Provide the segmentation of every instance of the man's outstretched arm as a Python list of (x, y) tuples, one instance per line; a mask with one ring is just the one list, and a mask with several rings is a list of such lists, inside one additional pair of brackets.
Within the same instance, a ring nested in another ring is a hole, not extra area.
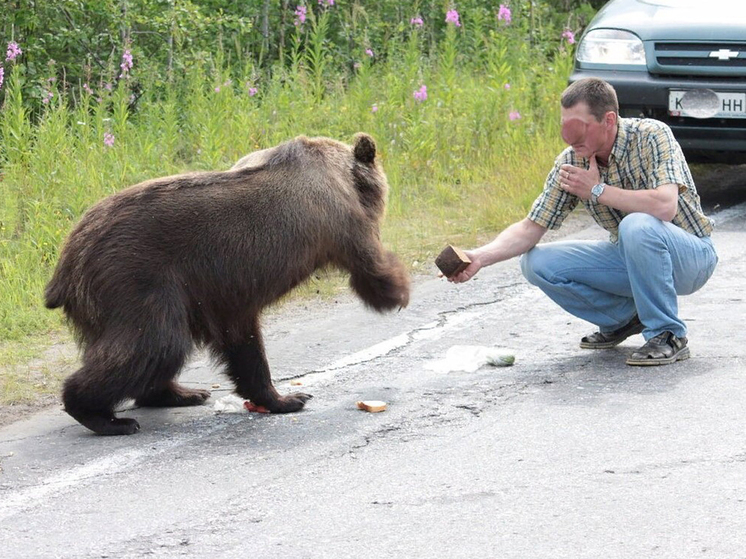
[(471, 264), (460, 273), (447, 279), (455, 283), (461, 283), (469, 280), (483, 267), (497, 263), (525, 253), (535, 246), (548, 230), (525, 217), (524, 219), (510, 226), (504, 230), (491, 242), (476, 249), (464, 251), (471, 260)]

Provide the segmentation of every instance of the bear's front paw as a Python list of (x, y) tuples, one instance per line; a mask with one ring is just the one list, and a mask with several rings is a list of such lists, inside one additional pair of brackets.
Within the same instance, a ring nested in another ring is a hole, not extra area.
[(265, 406), (271, 413), (291, 413), (301, 410), (304, 406), (306, 401), (313, 397), (309, 394), (299, 392), (279, 397), (276, 401)]

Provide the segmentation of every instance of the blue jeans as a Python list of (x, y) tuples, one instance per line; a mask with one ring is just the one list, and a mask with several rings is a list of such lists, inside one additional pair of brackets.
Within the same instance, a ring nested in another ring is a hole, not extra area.
[(647, 340), (667, 330), (678, 337), (686, 336), (686, 326), (678, 316), (678, 295), (689, 295), (701, 288), (712, 275), (718, 259), (710, 237), (700, 238), (672, 224), (643, 213), (632, 213), (623, 219), (619, 227), (619, 239), (617, 244), (606, 241), (564, 241), (538, 245), (522, 256), (521, 267), (523, 274), (530, 283), (537, 286), (566, 311), (598, 326), (601, 332), (608, 333), (627, 324), (636, 313), (644, 326), (643, 336)]

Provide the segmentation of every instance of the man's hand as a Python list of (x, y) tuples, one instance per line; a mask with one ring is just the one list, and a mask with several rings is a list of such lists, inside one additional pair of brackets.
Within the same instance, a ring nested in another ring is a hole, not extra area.
[(479, 256), (472, 251), (464, 251), (471, 261), (471, 263), (462, 271), (458, 274), (447, 278), (449, 282), (456, 283), (462, 283), (467, 281), (473, 277), (483, 266)]
[(560, 169), (560, 186), (563, 190), (584, 200), (590, 199), (592, 187), (600, 182), (600, 175), (595, 155), (592, 155), (589, 161), (589, 169), (587, 170), (567, 164), (562, 165)]

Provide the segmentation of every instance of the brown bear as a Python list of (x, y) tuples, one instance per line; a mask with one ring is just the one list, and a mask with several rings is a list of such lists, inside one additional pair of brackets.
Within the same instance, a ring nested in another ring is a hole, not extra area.
[(376, 157), (376, 146), (370, 135), (357, 134), (352, 146), (327, 138), (299, 137), (278, 146), (247, 155), (228, 171), (183, 174), (147, 181), (108, 197), (88, 210), (69, 236), (44, 296), (47, 308), (62, 307), (82, 346), (82, 367), (65, 380), (62, 395), (65, 411), (87, 428), (101, 435), (133, 434), (140, 429), (137, 420), (114, 417), (115, 406), (132, 397), (138, 406), (183, 406), (203, 404), (210, 392), (182, 387), (175, 380), (195, 344), (206, 346), (225, 366), (239, 396), (278, 414), (300, 410), (311, 396), (300, 392), (281, 397), (272, 384), (258, 320), (262, 310), (308, 278), (316, 269), (329, 265), (349, 271), (351, 287), (371, 309), (381, 312), (406, 306), (409, 298), (409, 274), (394, 254), (382, 248), (379, 232), (389, 186)]

